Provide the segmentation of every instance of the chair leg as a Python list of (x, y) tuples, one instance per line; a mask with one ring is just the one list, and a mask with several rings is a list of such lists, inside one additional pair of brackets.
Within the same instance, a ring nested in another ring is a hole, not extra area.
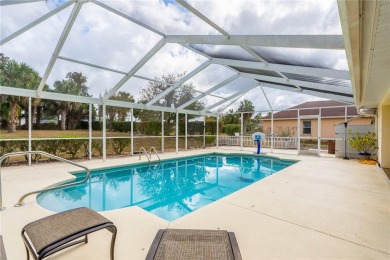
[(111, 244), (110, 251), (110, 259), (113, 260), (114, 260), (114, 250), (116, 237), (117, 231), (116, 227), (113, 225), (107, 228), (112, 234)]
[(88, 235), (85, 235), (85, 237), (84, 242), (87, 243), (88, 243)]
[(30, 258), (30, 253), (26, 245), (25, 246), (27, 256), (27, 260), (31, 259)]

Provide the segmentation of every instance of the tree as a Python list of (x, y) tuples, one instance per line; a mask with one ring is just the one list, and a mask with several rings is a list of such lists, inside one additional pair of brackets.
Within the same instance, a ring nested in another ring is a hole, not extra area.
[[(51, 111), (56, 110), (58, 114), (61, 118), (61, 130), (64, 131), (67, 129), (75, 129), (79, 122), (85, 115), (85, 111), (87, 111), (87, 104), (77, 103), (79, 102), (57, 101), (53, 101), (51, 105), (47, 106)], [(54, 88), (54, 92), (79, 96), (90, 96), (88, 93), (87, 81), (87, 77), (81, 73), (77, 72), (68, 72), (63, 80), (54, 82), (53, 86)]]
[(88, 92), (88, 88), (89, 89), (86, 84), (87, 82), (87, 77), (82, 74), (83, 73), (75, 72), (68, 72), (65, 78), (70, 81), (74, 83), (80, 88), (80, 92), (82, 96), (90, 96)]
[[(80, 120), (86, 115), (86, 111), (88, 111), (88, 106), (87, 104), (83, 104), (77, 103), (79, 104), (73, 104), (67, 114), (67, 118), (66, 127), (68, 129), (75, 129), (77, 126)], [(87, 77), (82, 74), (83, 73), (75, 72), (68, 72), (66, 75), (65, 79), (73, 83), (77, 86), (77, 95), (85, 96), (89, 97), (90, 96), (88, 92), (87, 81)]]
[[(172, 107), (172, 106), (176, 108), (187, 102), (195, 97), (194, 85), (191, 83), (185, 83), (182, 87), (170, 92), (165, 96), (154, 104), (155, 105), (165, 107)], [(144, 105), (171, 86), (169, 85), (150, 81), (145, 87), (140, 90), (140, 95), (139, 102)], [(143, 110), (139, 112), (138, 118), (142, 121), (156, 121), (160, 120), (161, 116), (161, 112), (152, 111), (148, 110)], [(186, 73), (177, 73), (175, 74), (169, 74), (165, 75), (160, 78), (156, 78), (156, 80), (168, 83), (173, 84), (182, 78)], [(166, 113), (164, 118), (165, 118), (168, 129), (167, 135), (169, 133), (176, 120), (176, 116), (175, 113)], [(204, 104), (198, 101), (186, 107), (186, 109), (193, 110), (201, 110), (204, 108)], [(195, 116), (188, 115), (188, 119), (192, 118)]]
[[(54, 90), (54, 92), (66, 94), (79, 95), (81, 94), (81, 90), (77, 85), (77, 84), (72, 81), (68, 80), (63, 80), (61, 81), (57, 81), (53, 84)], [(55, 105), (56, 103), (58, 108), (58, 113), (60, 114), (61, 118), (61, 130), (64, 131), (66, 130), (66, 123), (68, 112), (74, 109), (78, 109), (78, 106), (80, 106), (80, 103), (71, 102), (65, 101), (55, 101)]]
[[(121, 121), (125, 121), (128, 116), (130, 112), (130, 108), (107, 106), (106, 109), (107, 118), (110, 125), (113, 121), (117, 120)], [(126, 102), (130, 102), (134, 103), (135, 102), (134, 97), (129, 93), (124, 91), (120, 91), (114, 95), (109, 98), (112, 100), (116, 100)]]
[(230, 109), (226, 115), (222, 117), (222, 121), (223, 121), (225, 125), (228, 124), (239, 124), (240, 122), (239, 115), (234, 113), (234, 110), (232, 109)]
[[(37, 71), (36, 71), (26, 64), (24, 63), (19, 63), (14, 60), (10, 60), (2, 54), (0, 54), (0, 84), (4, 86), (10, 86), (19, 88), (30, 89), (36, 89), (40, 83), (41, 79)], [(27, 103), (28, 98), (12, 95), (8, 95), (10, 96), (3, 97), (2, 104), (2, 110), (8, 110), (7, 122), (8, 132), (12, 133), (16, 132), (16, 127), (19, 115), (22, 108), (22, 105)]]
[(245, 112), (247, 113), (243, 113), (243, 123), (244, 131), (247, 132), (247, 126), (253, 114), (255, 108), (251, 100), (246, 99), (240, 102), (240, 104), (239, 109), (238, 107), (237, 112)]

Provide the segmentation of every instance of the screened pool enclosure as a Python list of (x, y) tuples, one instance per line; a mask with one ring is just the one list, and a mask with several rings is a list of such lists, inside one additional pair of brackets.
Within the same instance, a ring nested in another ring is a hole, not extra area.
[[(249, 136), (259, 129), (267, 134), (267, 139), (263, 146), (271, 149), (295, 149), (300, 151), (302, 140), (309, 139), (313, 146), (313, 151), (319, 155), (325, 142), (331, 139), (322, 137), (321, 124), (322, 107), (315, 108), (310, 118), (315, 118), (317, 123), (316, 137), (301, 137), (301, 121), (309, 116), (301, 112), (306, 109), (289, 109), (296, 111), (296, 129), (289, 137), (275, 134), (273, 114), (289, 108), (288, 97), (295, 98), (295, 104), (310, 100), (307, 96), (344, 102), (334, 108), (344, 109), (343, 120), (350, 119), (349, 108), (353, 108), (354, 99), (336, 1), (329, 1), (321, 11), (316, 10), (316, 1), (305, 4), (307, 16), (297, 11), (302, 3), (298, 1), (288, 2), (286, 10), (275, 10), (270, 2), (262, 9), (252, 10), (251, 5), (259, 6), (258, 1), (244, 1), (239, 5), (231, 3), (233, 7), (216, 11), (212, 3), (203, 1), (111, 1), (85, 0), (53, 1), (27, 0), (16, 1), (2, 0), (0, 4), (2, 15), (1, 52), (13, 59), (36, 62), (36, 70), (41, 74), (40, 83), (33, 87), (18, 85), (1, 85), (1, 95), (23, 97), (27, 100), (25, 120), (26, 135), (10, 139), (6, 136), (1, 137), (1, 143), (14, 142), (3, 153), (12, 151), (19, 147), (29, 151), (51, 147), (74, 146), (74, 144), (66, 144), (67, 140), (79, 140), (79, 149), (84, 151), (84, 156), (91, 159), (95, 152), (105, 160), (109, 154), (134, 154), (139, 152), (141, 147), (154, 147), (159, 151), (176, 151), (209, 146), (236, 146), (243, 147), (255, 145)], [(88, 116), (82, 120), (84, 136), (63, 136), (59, 138), (35, 135), (33, 104), (35, 100), (50, 100), (86, 104)], [(51, 91), (49, 87), (67, 71), (80, 71), (92, 81), (88, 86), (91, 92), (87, 95), (64, 93)], [(164, 87), (146, 100), (122, 101), (114, 97), (124, 90), (136, 97), (141, 85), (156, 84)], [(111, 131), (113, 120), (110, 115), (111, 108), (124, 108), (129, 110), (123, 121), (125, 130), (117, 132)], [(223, 134), (221, 120), (228, 114), (238, 117), (239, 129), (233, 130), (233, 135)], [(243, 99), (250, 99), (256, 107), (251, 111), (239, 110), (233, 111)], [(151, 111), (148, 115), (154, 118), (154, 131), (146, 131), (144, 127), (152, 125), (145, 119), (141, 120), (138, 114), (144, 111)], [(191, 91), (191, 97), (172, 104), (168, 99), (185, 91)], [(251, 17), (246, 19), (234, 16), (235, 8), (241, 8)], [(271, 123), (269, 129), (262, 129), (263, 117), (269, 115)], [(282, 15), (275, 25), (270, 17)], [(29, 10), (32, 14), (29, 21), (23, 18)], [(163, 75), (178, 74), (172, 81)], [(94, 128), (94, 121), (101, 121), (101, 128)]]

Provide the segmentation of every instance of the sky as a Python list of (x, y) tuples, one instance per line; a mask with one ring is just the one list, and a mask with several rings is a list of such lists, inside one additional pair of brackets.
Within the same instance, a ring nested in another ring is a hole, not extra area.
[[(189, 3), (225, 30), (231, 34), (341, 34), (341, 29), (336, 0), (286, 1), (277, 1), (249, 0), (233, 1), (222, 0), (198, 1), (190, 0)], [(128, 72), (162, 37), (114, 14), (93, 3), (85, 3), (82, 8), (70, 33), (61, 51), (60, 56), (95, 64), (124, 72)], [(217, 31), (172, 0), (102, 1), (101, 2), (124, 13), (129, 16), (166, 34), (199, 34), (218, 35)], [(0, 51), (12, 59), (28, 64), (43, 75), (72, 8), (71, 6), (37, 26), (0, 47)], [(167, 44), (135, 74), (152, 78), (175, 72), (189, 72), (204, 62), (206, 58), (180, 45), (174, 44)], [(55, 64), (47, 82), (51, 86), (57, 80), (62, 80), (69, 71), (81, 72), (88, 77), (89, 92), (95, 97), (100, 97), (120, 80), (123, 75), (58, 59)], [(65, 2), (64, 0), (49, 0), (35, 3), (0, 7), (1, 21), (1, 38), (4, 38)], [(269, 59), (314, 63), (323, 67), (337, 69), (348, 70), (345, 51), (335, 51), (263, 48)], [(241, 78), (213, 93), (227, 98), (239, 90), (248, 89), (246, 93), (228, 108), (236, 109), (242, 99), (249, 99), (254, 103), (256, 111), (265, 111), (271, 109), (260, 87), (250, 90), (254, 82)], [(273, 109), (284, 109), (307, 101), (322, 100), (311, 96), (268, 88), (263, 88)], [(234, 74), (234, 72), (220, 65), (210, 65), (191, 80), (197, 90), (204, 91)], [(147, 81), (132, 77), (120, 90), (129, 91), (137, 100), (140, 88), (146, 85)], [(202, 50), (212, 53), (224, 52), (233, 54), (236, 49), (223, 46), (197, 46)], [(216, 103), (221, 99), (210, 96), (200, 99), (208, 106)]]

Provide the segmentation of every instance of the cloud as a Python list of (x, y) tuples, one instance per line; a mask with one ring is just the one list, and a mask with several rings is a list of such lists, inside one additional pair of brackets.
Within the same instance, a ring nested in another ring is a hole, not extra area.
[[(332, 0), (316, 1), (231, 1), (213, 0), (188, 2), (230, 33), (239, 34), (341, 34), (341, 30), (336, 1)], [(110, 12), (92, 3), (85, 3), (59, 55), (127, 72), (160, 40), (160, 36)], [(104, 3), (166, 34), (218, 34), (218, 32), (172, 0), (157, 1), (101, 1)], [(2, 46), (1, 51), (7, 56), (30, 65), (42, 75), (45, 70), (72, 8), (69, 8)], [(154, 78), (167, 73), (191, 71), (205, 61), (204, 57), (188, 49), (176, 44), (167, 44), (136, 74)], [(347, 69), (345, 51), (298, 50), (276, 48), (253, 48), (273, 62), (304, 64), (339, 69)], [(1, 38), (6, 37), (39, 17), (60, 5), (65, 0), (49, 0), (45, 2), (1, 7)], [(117, 83), (124, 75), (63, 61), (58, 59), (47, 82), (50, 86), (56, 80), (62, 80), (68, 71), (80, 71), (88, 77), (88, 85), (93, 96), (98, 97)], [(205, 91), (235, 73), (223, 66), (211, 65), (191, 79), (197, 90)], [(274, 109), (283, 109), (310, 100), (319, 99), (310, 96), (278, 90), (264, 88)], [(246, 60), (256, 60), (251, 56), (236, 46), (211, 46), (203, 45), (198, 47), (212, 56), (225, 55)], [(252, 100), (258, 110), (269, 109), (261, 90), (255, 88), (229, 107), (237, 108), (240, 101), (245, 98)], [(246, 79), (239, 79), (213, 93), (226, 97), (250, 86), (253, 81)], [(133, 78), (122, 87), (137, 97), (140, 89), (148, 82)], [(222, 100), (215, 97), (208, 96), (202, 99), (208, 106)]]

